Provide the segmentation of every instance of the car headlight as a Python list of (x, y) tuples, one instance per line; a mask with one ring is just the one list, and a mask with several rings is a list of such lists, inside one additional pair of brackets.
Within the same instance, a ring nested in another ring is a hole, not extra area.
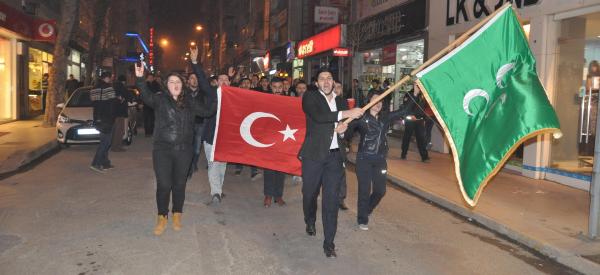
[(58, 122), (61, 123), (69, 123), (70, 120), (69, 117), (61, 113), (58, 117)]

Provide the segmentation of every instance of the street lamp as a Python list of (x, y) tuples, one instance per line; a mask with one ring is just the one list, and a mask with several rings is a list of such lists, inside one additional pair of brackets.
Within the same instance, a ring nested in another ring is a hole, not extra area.
[(204, 28), (202, 26), (198, 24), (198, 25), (195, 26), (195, 30), (198, 31), (200, 31)]
[(169, 45), (169, 41), (165, 38), (163, 38), (160, 40), (160, 44), (163, 46), (167, 46)]
[(196, 42), (192, 41), (191, 43), (190, 41), (190, 46), (194, 47), (195, 45), (196, 47)]

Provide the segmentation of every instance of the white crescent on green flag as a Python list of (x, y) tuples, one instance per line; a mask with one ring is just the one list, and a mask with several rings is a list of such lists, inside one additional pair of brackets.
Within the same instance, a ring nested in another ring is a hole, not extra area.
[(455, 171), (463, 197), (469, 205), (475, 206), (483, 189), (490, 179), (496, 174), (520, 143), (534, 136), (546, 133), (560, 133), (559, 122), (536, 72), (536, 63), (520, 23), (512, 8), (507, 5), (459, 46), (432, 64), (416, 74), (417, 82), (431, 106), (449, 141), (454, 159)]

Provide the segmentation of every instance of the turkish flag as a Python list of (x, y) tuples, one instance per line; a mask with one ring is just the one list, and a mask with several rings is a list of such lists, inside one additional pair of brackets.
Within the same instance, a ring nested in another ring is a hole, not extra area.
[(212, 158), (217, 161), (239, 163), (275, 170), (295, 175), (301, 175), (301, 163), (297, 157), (304, 140), (306, 129), (305, 115), (302, 109), (301, 98), (292, 97), (269, 94), (232, 87), (220, 87), (216, 131), (213, 146)]

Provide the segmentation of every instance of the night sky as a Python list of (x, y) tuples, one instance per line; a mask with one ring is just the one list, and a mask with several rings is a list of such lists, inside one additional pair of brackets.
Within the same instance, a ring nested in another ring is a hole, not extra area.
[[(198, 40), (200, 34), (195, 29), (195, 25), (204, 22), (201, 17), (201, 6), (209, 0), (151, 0), (152, 16), (151, 24), (153, 23), (155, 27), (155, 43), (163, 49), (162, 66), (162, 71), (167, 72), (173, 70), (179, 70), (185, 68), (185, 62), (183, 57), (189, 48), (189, 42), (193, 40)], [(160, 46), (161, 37), (169, 40), (169, 45), (165, 47)]]

